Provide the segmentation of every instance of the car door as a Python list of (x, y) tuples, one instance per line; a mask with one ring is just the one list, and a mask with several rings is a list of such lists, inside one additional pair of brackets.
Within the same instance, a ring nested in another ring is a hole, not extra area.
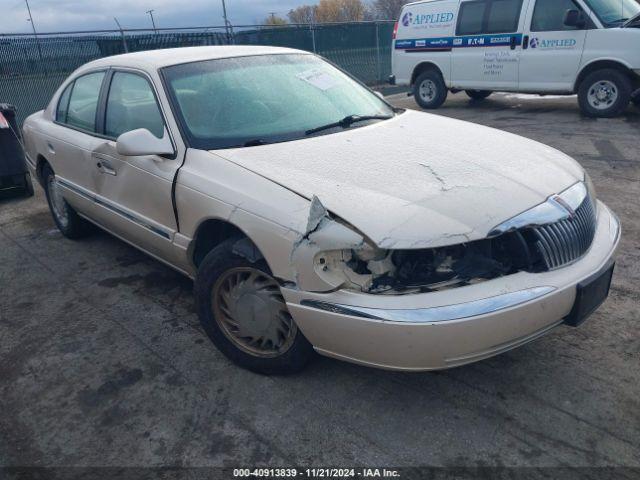
[(95, 185), (96, 175), (90, 153), (104, 141), (96, 135), (97, 125), (96, 121), (100, 96), (106, 76), (106, 70), (84, 73), (71, 81), (63, 91), (58, 100), (54, 120), (46, 134), (42, 148), (47, 160), (51, 164), (59, 184), (63, 187), (65, 199), (80, 213), (91, 217), (95, 212)]
[[(523, 91), (548, 91), (565, 92), (572, 91), (581, 61), (588, 29), (593, 27), (592, 22), (579, 4), (573, 0), (536, 0), (531, 2), (527, 17), (524, 43), (520, 63), (520, 76), (519, 89)], [(568, 10), (577, 10), (584, 13), (585, 23), (583, 27), (568, 26), (563, 23)]]
[(159, 258), (175, 264), (175, 248), (172, 242), (177, 229), (177, 222), (172, 197), (173, 182), (181, 163), (182, 154), (165, 157), (155, 155), (141, 156), (123, 156), (117, 153), (117, 139), (121, 134), (144, 127), (158, 138), (171, 137), (157, 93), (150, 78), (140, 71), (113, 69), (109, 75), (99, 126), (104, 137), (103, 141), (92, 150), (91, 154), (97, 175), (96, 184), (96, 201), (100, 208), (97, 219), (100, 224), (115, 234)]
[(518, 65), (522, 42), (522, 28), (524, 24), (524, 12), (529, 0), (461, 0), (455, 37), (453, 41), (452, 64), (452, 84), (454, 88), (486, 90), (517, 90), (519, 69)]

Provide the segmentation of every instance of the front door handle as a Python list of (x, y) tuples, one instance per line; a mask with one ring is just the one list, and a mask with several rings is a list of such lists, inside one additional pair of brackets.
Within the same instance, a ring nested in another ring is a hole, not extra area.
[(515, 50), (517, 46), (517, 38), (514, 34), (511, 38), (510, 47), (511, 50)]
[(528, 49), (529, 45), (529, 35), (525, 35), (523, 38), (523, 48), (524, 50)]
[(93, 154), (92, 156), (96, 161), (96, 166), (102, 173), (114, 176), (118, 175), (117, 173), (111, 162), (111, 161), (108, 157), (98, 154)]

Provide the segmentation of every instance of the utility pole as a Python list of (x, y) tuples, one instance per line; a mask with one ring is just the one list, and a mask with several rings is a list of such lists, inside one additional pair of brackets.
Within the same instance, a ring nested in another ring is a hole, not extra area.
[(120, 31), (121, 36), (124, 50), (125, 53), (128, 53), (128, 47), (125, 36), (124, 31), (122, 28), (120, 23), (116, 17), (113, 17)]
[(225, 29), (227, 38), (227, 43), (229, 44), (233, 44), (232, 39), (233, 41), (232, 34), (231, 25), (228, 19), (227, 15), (226, 4), (225, 0), (222, 0), (223, 14), (224, 21), (225, 25)]
[(155, 34), (156, 32), (157, 34), (156, 26), (153, 15), (154, 9), (151, 9), (145, 12), (150, 15), (153, 28)]
[(31, 23), (39, 55), (39, 56), (41, 63), (43, 62), (43, 58), (42, 53), (40, 42), (33, 19), (28, 0), (25, 0), (25, 2), (28, 12), (29, 17), (28, 21)]

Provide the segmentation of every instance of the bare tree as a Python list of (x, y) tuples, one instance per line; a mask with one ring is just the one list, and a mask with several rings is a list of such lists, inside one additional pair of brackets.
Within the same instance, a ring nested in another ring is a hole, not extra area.
[(283, 18), (272, 13), (267, 17), (263, 20), (262, 24), (268, 26), (276, 26), (285, 25), (287, 24), (287, 20)]
[(382, 20), (398, 20), (402, 7), (410, 0), (374, 0), (372, 4), (372, 8), (375, 13), (375, 18)]
[(303, 5), (289, 11), (288, 16), (290, 22), (294, 24), (307, 24), (316, 23), (316, 14), (317, 6), (313, 5)]

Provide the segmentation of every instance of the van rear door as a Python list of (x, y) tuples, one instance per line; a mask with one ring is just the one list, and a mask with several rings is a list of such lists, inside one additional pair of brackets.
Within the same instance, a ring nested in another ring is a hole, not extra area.
[(529, 0), (461, 0), (453, 45), (452, 64), (452, 83), (454, 88), (486, 90), (514, 90), (518, 89), (519, 61), (522, 45), (524, 19)]
[[(523, 49), (520, 62), (519, 90), (528, 91), (570, 92), (573, 88), (581, 61), (588, 29), (594, 26), (588, 15), (575, 0), (532, 0), (527, 16)], [(583, 13), (585, 21), (583, 26), (568, 26), (563, 23), (568, 10), (577, 10)]]

